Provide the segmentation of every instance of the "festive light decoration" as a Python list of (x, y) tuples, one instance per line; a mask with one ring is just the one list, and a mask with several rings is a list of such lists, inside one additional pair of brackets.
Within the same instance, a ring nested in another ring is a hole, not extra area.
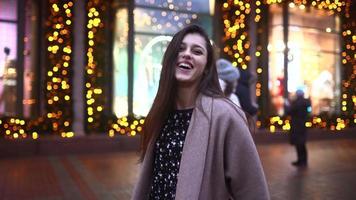
[(356, 124), (356, 78), (356, 56), (355, 52), (356, 46), (356, 23), (355, 18), (350, 16), (349, 10), (351, 2), (349, 0), (346, 4), (345, 14), (343, 20), (347, 23), (343, 23), (342, 28), (342, 36), (344, 44), (343, 46), (343, 50), (341, 54), (342, 63), (343, 67), (343, 74), (344, 76), (342, 82), (341, 108), (343, 115), (347, 116), (351, 116), (349, 120), (354, 120), (350, 123)]
[(104, 72), (104, 57), (103, 53), (105, 48), (105, 41), (103, 16), (107, 8), (104, 1), (89, 0), (86, 7), (87, 11), (87, 51), (86, 55), (87, 57), (85, 71), (85, 88), (86, 110), (86, 131), (100, 131), (101, 127), (105, 126), (103, 120), (103, 115), (105, 100), (106, 99), (101, 97), (104, 95), (104, 85), (105, 81)]
[[(223, 4), (223, 9), (222, 7), (223, 14), (224, 32), (225, 34), (223, 38), (224, 43), (223, 52), (231, 57), (233, 66), (238, 66), (245, 70), (247, 67), (250, 60), (250, 56), (248, 55), (250, 46), (250, 40), (248, 32), (248, 18), (251, 11), (251, 1), (247, 0), (242, 1), (236, 0), (229, 0)], [(256, 56), (260, 53), (256, 52)]]
[(0, 121), (0, 131), (4, 133), (4, 137), (8, 139), (16, 139), (27, 138), (28, 136), (26, 132), (26, 124), (25, 120), (16, 118), (9, 117), (11, 118), (2, 118)]
[(71, 84), (72, 85), (71, 75), (72, 67), (72, 45), (73, 41), (72, 24), (73, 12), (72, 14), (73, 6), (73, 2), (69, 0), (69, 1), (50, 0), (49, 3), (50, 12), (46, 24), (48, 30), (46, 34), (47, 42), (48, 63), (46, 76), (45, 81), (46, 79), (46, 118), (50, 123), (49, 131), (56, 134), (59, 134), (63, 137), (72, 137), (71, 126), (73, 114), (72, 102), (71, 98), (72, 94)]
[(111, 120), (109, 123), (109, 128), (108, 133), (109, 137), (114, 137), (115, 134), (126, 135), (130, 136), (134, 136), (140, 133), (141, 133), (143, 124), (144, 124), (144, 118), (138, 119), (127, 117), (123, 117), (115, 120)]
[[(312, 116), (304, 125), (308, 128), (312, 128), (327, 129), (339, 131), (344, 129), (352, 123), (349, 119), (344, 119), (340, 117), (336, 117), (335, 119), (326, 118), (324, 117)], [(267, 124), (266, 127), (269, 128), (270, 132), (274, 133), (278, 130), (289, 131), (291, 127), (290, 121), (290, 117), (271, 116), (268, 121), (267, 118), (264, 123)], [(259, 125), (262, 121), (258, 121)]]

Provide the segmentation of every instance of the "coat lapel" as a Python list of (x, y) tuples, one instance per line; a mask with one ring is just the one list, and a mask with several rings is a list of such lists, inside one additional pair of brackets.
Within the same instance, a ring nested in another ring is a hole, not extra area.
[[(201, 190), (203, 175), (210, 132), (210, 118), (211, 114), (212, 98), (201, 95), (197, 101), (196, 107), (193, 112), (192, 118), (187, 132), (181, 160), (178, 178), (176, 193), (176, 200), (185, 200), (187, 199), (196, 200), (199, 198), (199, 194)], [(200, 108), (200, 102), (202, 106)], [(204, 111), (200, 110), (204, 108)]]

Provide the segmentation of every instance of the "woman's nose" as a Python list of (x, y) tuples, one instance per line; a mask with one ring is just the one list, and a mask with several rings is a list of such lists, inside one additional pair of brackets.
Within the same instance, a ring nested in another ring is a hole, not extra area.
[(185, 58), (191, 58), (191, 51), (188, 49), (186, 49), (186, 50), (182, 52), (182, 57)]

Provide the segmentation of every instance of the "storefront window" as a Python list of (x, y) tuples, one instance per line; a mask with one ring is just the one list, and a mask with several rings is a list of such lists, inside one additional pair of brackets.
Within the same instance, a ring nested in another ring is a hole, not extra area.
[[(325, 114), (332, 114), (338, 110), (340, 90), (340, 72), (339, 55), (340, 51), (339, 36), (339, 26), (338, 17), (330, 14), (326, 11), (317, 10), (312, 8), (308, 10), (290, 7), (289, 9), (288, 44), (289, 49), (288, 58), (288, 92), (292, 97), (298, 88), (304, 91), (307, 97), (311, 98), (312, 104), (312, 113), (316, 115)], [(268, 47), (270, 55), (269, 66), (269, 87), (271, 98), (272, 107), (274, 108), (275, 114), (283, 114), (283, 94), (284, 68), (283, 63), (284, 55), (283, 53), (285, 46), (283, 42), (283, 27), (281, 21), (282, 15), (281, 8), (276, 6), (271, 6), (272, 22), (273, 25), (271, 29), (270, 42)]]
[[(165, 1), (155, 0), (157, 1), (136, 0), (134, 12), (134, 58), (133, 81), (133, 114), (137, 116), (146, 116), (157, 92), (159, 81), (163, 55), (172, 37), (172, 35), (188, 24), (194, 23), (203, 26), (211, 36), (212, 34), (212, 14), (213, 0), (209, 3), (205, 0), (195, 0)], [(127, 8), (117, 10), (116, 21), (116, 27), (122, 27), (116, 29), (115, 35), (114, 54), (115, 71), (114, 84), (115, 91), (114, 110), (115, 114), (119, 117), (128, 115), (127, 102), (127, 80), (128, 60), (127, 51), (127, 32), (128, 34)]]
[(283, 52), (285, 47), (283, 40), (283, 24), (282, 17), (283, 15), (281, 7), (276, 5), (270, 5), (270, 29), (268, 49), (269, 53), (269, 79), (268, 84), (271, 103), (270, 109), (272, 107), (271, 114), (276, 115), (283, 115), (283, 105), (284, 101), (283, 100), (284, 88), (283, 84), (284, 80), (284, 56)]
[[(0, 0), (0, 115), (5, 116), (14, 116), (19, 114), (18, 101), (22, 102), (23, 108), (23, 117), (29, 118), (35, 116), (37, 91), (35, 84), (38, 66), (37, 59), (37, 52), (38, 16), (37, 0), (24, 0), (18, 1)], [(19, 70), (23, 70), (23, 81), (23, 85), (19, 85), (18, 80), (18, 74), (22, 74)], [(24, 12), (24, 19), (18, 18), (18, 6), (20, 5), (21, 12)], [(18, 52), (19, 45), (23, 45), (23, 53)], [(18, 97), (18, 91), (23, 92), (23, 99)], [(23, 33), (24, 38), (20, 37), (20, 33)], [(23, 62), (19, 61), (23, 58)]]
[(16, 81), (17, 75), (17, 70), (16, 66), (17, 58), (17, 32), (18, 28), (17, 15), (17, 1), (11, 1), (9, 0), (5, 1), (1, 0), (0, 3), (0, 115), (7, 115), (12, 116), (16, 114), (16, 93), (17, 85)]
[(114, 72), (114, 85), (113, 87), (114, 93), (113, 110), (117, 117), (128, 116), (128, 13), (127, 8), (121, 8), (117, 10), (115, 17), (116, 19), (115, 27), (114, 40), (113, 54)]

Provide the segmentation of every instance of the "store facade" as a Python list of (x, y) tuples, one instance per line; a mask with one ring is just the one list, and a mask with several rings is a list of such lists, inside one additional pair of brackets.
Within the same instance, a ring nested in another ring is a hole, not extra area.
[(289, 119), (284, 116), (283, 101), (300, 89), (312, 100), (311, 117), (308, 127), (321, 127), (336, 130), (354, 126), (356, 96), (355, 95), (355, 19), (350, 13), (355, 6), (349, 1), (332, 2), (326, 1), (261, 1), (167, 0), (103, 1), (99, 0), (81, 1), (66, 1), (52, 0), (44, 1), (20, 0), (14, 1), (0, 0), (0, 71), (2, 79), (0, 81), (0, 130), (6, 138), (37, 138), (41, 135), (52, 134), (69, 137), (91, 133), (104, 132), (112, 137), (116, 135), (135, 135), (141, 132), (145, 117), (150, 107), (158, 87), (162, 56), (174, 33), (186, 25), (194, 23), (205, 28), (219, 52), (219, 56), (231, 60), (234, 66), (250, 71), (255, 79), (251, 83), (252, 99), (260, 106), (256, 126), (272, 130), (290, 130)]

